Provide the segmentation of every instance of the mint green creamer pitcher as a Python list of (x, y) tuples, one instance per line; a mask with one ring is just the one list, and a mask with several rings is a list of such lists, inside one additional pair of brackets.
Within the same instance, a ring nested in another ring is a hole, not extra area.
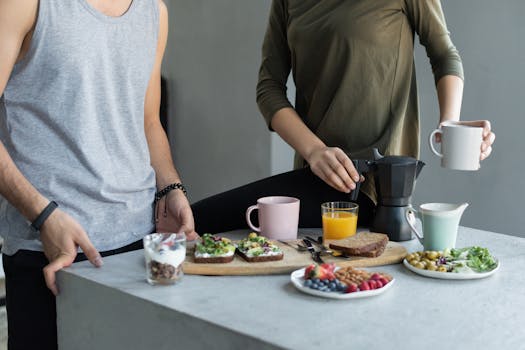
[[(460, 220), (464, 211), (468, 207), (468, 203), (457, 204), (441, 203), (427, 203), (419, 206), (418, 211), (410, 207), (405, 211), (405, 217), (410, 227), (423, 246), (425, 250), (441, 251), (448, 248), (454, 248), (456, 243), (457, 234)], [(422, 234), (418, 231), (415, 225), (416, 221), (416, 217), (419, 217), (422, 223)]]

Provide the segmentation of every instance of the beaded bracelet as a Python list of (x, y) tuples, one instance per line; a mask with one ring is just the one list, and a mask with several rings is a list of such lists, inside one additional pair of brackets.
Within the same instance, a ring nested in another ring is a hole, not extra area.
[(155, 197), (154, 201), (155, 205), (159, 200), (165, 196), (171, 191), (177, 189), (181, 190), (187, 197), (187, 192), (185, 188), (182, 184), (183, 183), (174, 183), (167, 186), (161, 190), (155, 193)]

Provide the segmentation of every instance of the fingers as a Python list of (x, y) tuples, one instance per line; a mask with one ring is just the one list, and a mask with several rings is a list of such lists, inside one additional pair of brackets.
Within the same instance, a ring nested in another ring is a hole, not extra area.
[(489, 121), (485, 120), (481, 121), (481, 125), (479, 125), (483, 127), (483, 141), (481, 147), (481, 151), (480, 160), (483, 160), (487, 158), (492, 152), (492, 144), (494, 143), (496, 135), (491, 131), (491, 125)]
[(101, 255), (93, 245), (89, 239), (86, 234), (83, 234), (78, 237), (76, 244), (77, 243), (84, 253), (85, 255), (92, 264), (97, 267), (101, 267), (103, 265), (103, 261)]
[(56, 272), (63, 268), (71, 265), (74, 260), (74, 256), (63, 253), (61, 254), (47, 265), (43, 270), (45, 281), (47, 286), (56, 297), (60, 293), (56, 284)]
[[(490, 121), (486, 120), (476, 120), (474, 121), (460, 121), (456, 123), (463, 125), (477, 127), (482, 127), (483, 129), (482, 135), (483, 139), (481, 147), (480, 161), (486, 159), (492, 152), (492, 145), (495, 140), (495, 135), (492, 131), (491, 125)], [(436, 142), (437, 140), (437, 133), (436, 135)]]
[(193, 231), (187, 232), (185, 230), (186, 235), (186, 239), (187, 241), (191, 241), (196, 240), (199, 236), (196, 231), (192, 230)]
[(481, 146), (481, 151), (480, 160), (484, 160), (485, 159), (491, 154), (492, 150), (492, 144), (494, 143), (495, 139), (495, 134), (491, 132), (490, 131), (486, 137), (485, 136), (483, 142)]
[(322, 169), (321, 172), (320, 176), (322, 180), (335, 189), (342, 192), (348, 193), (351, 189), (347, 187), (341, 179), (332, 169), (328, 168), (329, 169)]
[(312, 170), (324, 181), (332, 187), (341, 192), (348, 193), (356, 188), (356, 184), (355, 183), (360, 181), (361, 177), (358, 173), (349, 157), (339, 148), (327, 148), (322, 153), (316, 163), (312, 165)]
[(355, 168), (353, 163), (347, 155), (342, 150), (337, 148), (335, 156), (339, 163), (343, 165), (346, 174), (344, 175), (348, 174), (350, 179), (350, 183), (344, 179), (343, 179), (347, 185), (354, 184), (360, 181), (360, 176), (356, 169)]

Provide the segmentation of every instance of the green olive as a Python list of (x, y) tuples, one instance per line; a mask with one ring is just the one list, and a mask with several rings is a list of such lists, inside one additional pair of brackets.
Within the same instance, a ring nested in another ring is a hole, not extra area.
[(444, 266), (439, 266), (437, 269), (437, 271), (442, 272), (447, 272), (447, 268)]
[(426, 256), (428, 256), (426, 257), (432, 260), (436, 260), (438, 257), (438, 253), (435, 251), (429, 251), (431, 252), (427, 252)]
[(427, 265), (426, 269), (432, 271), (436, 271), (437, 269), (437, 267), (433, 264), (429, 264), (431, 265)]
[(416, 268), (422, 269), (425, 269), (425, 264), (421, 262), (419, 262), (414, 265)]
[(417, 259), (413, 259), (409, 261), (410, 265), (415, 266), (419, 263), (419, 260)]

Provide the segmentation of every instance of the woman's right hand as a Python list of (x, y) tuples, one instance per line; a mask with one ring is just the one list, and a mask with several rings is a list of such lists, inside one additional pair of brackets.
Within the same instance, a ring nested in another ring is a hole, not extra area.
[(325, 146), (314, 149), (308, 156), (306, 160), (309, 164), (313, 172), (325, 182), (332, 187), (342, 192), (348, 193), (355, 189), (357, 182), (363, 181), (363, 179), (356, 170), (350, 158), (339, 147), (329, 147)]

